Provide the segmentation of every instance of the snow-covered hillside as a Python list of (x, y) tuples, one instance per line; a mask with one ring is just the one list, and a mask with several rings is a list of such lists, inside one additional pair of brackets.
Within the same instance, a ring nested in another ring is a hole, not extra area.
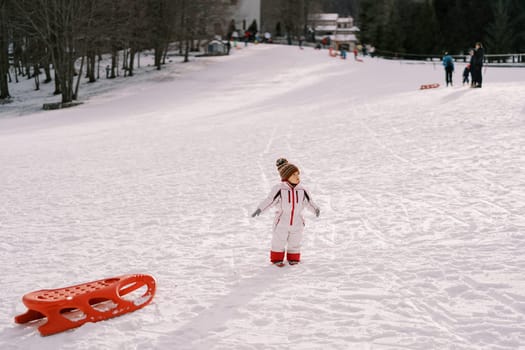
[[(90, 98), (80, 107), (48, 112), (35, 111), (22, 99), (0, 108), (0, 259), (3, 275), (0, 303), (0, 349), (510, 349), (525, 349), (525, 69), (487, 68), (482, 90), (460, 86), (462, 63), (457, 64), (454, 87), (419, 91), (420, 84), (443, 82), (445, 73), (439, 63), (414, 64), (368, 58), (362, 63), (329, 57), (328, 52), (284, 46), (260, 45), (238, 50), (230, 57), (200, 58), (187, 65), (172, 63), (161, 72), (141, 72), (132, 83), (99, 92), (80, 90)], [(153, 302), (139, 311), (48, 337), (41, 337), (34, 325), (15, 325), (12, 317), (25, 311), (21, 296), (33, 290), (61, 287), (129, 273), (146, 273), (155, 276), (159, 285)], [(303, 182), (321, 208), (320, 219), (307, 214), (301, 265), (279, 268), (269, 265), (272, 214), (251, 219), (250, 214), (279, 179), (274, 160), (283, 156), (301, 168)]]

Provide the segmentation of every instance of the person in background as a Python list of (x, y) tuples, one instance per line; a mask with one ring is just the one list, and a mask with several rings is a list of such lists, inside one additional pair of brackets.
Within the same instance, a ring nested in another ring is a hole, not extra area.
[(469, 84), (470, 66), (470, 64), (467, 64), (464, 69), (463, 74), (463, 85), (467, 84), (468, 86)]
[(248, 31), (245, 31), (244, 36), (244, 41), (245, 47), (248, 46), (248, 43), (250, 39), (251, 35), (252, 34)]
[(484, 50), (481, 42), (477, 42), (475, 45), (474, 53), (472, 57), (471, 69), (472, 71), (472, 87), (477, 88), (482, 88), (482, 70), (484, 58)]
[(454, 70), (454, 61), (452, 57), (453, 56), (450, 56), (448, 52), (445, 52), (445, 55), (442, 60), (442, 63), (445, 69), (446, 77), (446, 86), (453, 85), (452, 78), (452, 74)]
[(327, 37), (324, 37), (321, 41), (322, 48), (327, 48), (325, 47), (329, 44), (328, 43)]
[(474, 77), (472, 69), (474, 62), (474, 50), (473, 49), (469, 50), (469, 57), (470, 55), (469, 64), (470, 78), (470, 82), (471, 88), (474, 83)]

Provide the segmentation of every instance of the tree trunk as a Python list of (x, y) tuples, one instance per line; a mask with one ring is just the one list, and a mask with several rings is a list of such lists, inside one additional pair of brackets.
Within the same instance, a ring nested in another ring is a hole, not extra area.
[(116, 78), (116, 74), (117, 58), (118, 53), (116, 49), (114, 47), (112, 51), (111, 64), (111, 73), (109, 78), (112, 79)]
[(185, 40), (184, 57), (184, 61), (182, 62), (189, 62), (189, 55), (190, 43), (189, 39), (187, 39)]
[(59, 72), (61, 88), (62, 98), (62, 103), (67, 103), (72, 102), (73, 98), (73, 85), (74, 69), (72, 59), (72, 53), (65, 50), (63, 50), (62, 54), (61, 63), (59, 66)]
[(40, 72), (39, 65), (37, 64), (36, 63), (33, 67), (33, 71), (35, 83), (35, 90), (40, 90), (40, 82), (39, 78)]
[(133, 76), (134, 62), (134, 60), (136, 51), (133, 47), (131, 48), (130, 49), (129, 58), (129, 62), (128, 66), (129, 74), (130, 77)]
[(55, 71), (55, 91), (53, 93), (54, 95), (58, 95), (61, 94), (61, 88), (60, 79), (56, 70)]
[(78, 100), (78, 95), (80, 80), (82, 76), (83, 69), (84, 63), (84, 55), (83, 57), (82, 55), (80, 68), (74, 92), (73, 97), (74, 100)]
[(164, 51), (163, 53), (162, 64), (166, 64), (166, 61), (168, 53), (169, 46), (169, 42), (167, 42), (163, 51)]
[(2, 3), (0, 7), (0, 99), (6, 99), (10, 97), (8, 83), (8, 72), (9, 68), (8, 53), (8, 47), (7, 24), (7, 19), (5, 3)]
[(157, 70), (161, 70), (162, 58), (163, 52), (162, 45), (156, 45), (154, 55), (155, 66), (157, 67)]
[(86, 73), (85, 78), (88, 79), (90, 74), (91, 65), (90, 60), (91, 54), (89, 50), (86, 53), (86, 69)]
[(88, 82), (91, 83), (95, 82), (96, 81), (95, 70), (96, 59), (96, 55), (94, 51), (91, 51), (88, 55)]
[(52, 81), (51, 74), (50, 66), (48, 60), (47, 62), (47, 58), (45, 64), (43, 64), (43, 66), (46, 78), (45, 77), (44, 83), (48, 83)]
[(99, 53), (99, 58), (97, 60), (97, 80), (100, 79), (100, 63), (102, 59), (100, 56), (100, 55)]
[(86, 63), (86, 79), (87, 77), (89, 83), (92, 83), (96, 81), (95, 76), (95, 56), (94, 51), (90, 50), (89, 50), (86, 55), (87, 62)]
[(19, 82), (18, 77), (18, 72), (16, 68), (16, 65), (14, 68), (15, 82), (17, 83)]
[(70, 103), (73, 99), (73, 82), (74, 70), (72, 58), (73, 56), (72, 45), (68, 45), (68, 40), (61, 37), (61, 40), (55, 39), (56, 47), (53, 60), (55, 69), (56, 76), (59, 80), (60, 92), (62, 95), (62, 103)]

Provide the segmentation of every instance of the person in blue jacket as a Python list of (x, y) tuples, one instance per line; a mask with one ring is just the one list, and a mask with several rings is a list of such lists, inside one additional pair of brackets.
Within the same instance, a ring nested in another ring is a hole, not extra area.
[(450, 56), (448, 52), (445, 52), (445, 55), (442, 60), (442, 63), (445, 69), (446, 77), (446, 85), (447, 87), (450, 83), (451, 87), (453, 85), (452, 80), (452, 74), (454, 70), (454, 61), (452, 57), (453, 56)]

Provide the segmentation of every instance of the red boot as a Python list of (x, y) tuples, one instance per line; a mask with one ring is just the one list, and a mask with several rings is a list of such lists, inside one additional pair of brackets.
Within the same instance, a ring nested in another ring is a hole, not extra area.
[(270, 258), (271, 262), (274, 264), (282, 263), (284, 259), (285, 255), (285, 252), (279, 252), (271, 251)]
[(300, 253), (289, 253), (288, 251), (287, 255), (287, 259), (289, 264), (291, 265), (295, 265), (299, 263), (300, 261)]

